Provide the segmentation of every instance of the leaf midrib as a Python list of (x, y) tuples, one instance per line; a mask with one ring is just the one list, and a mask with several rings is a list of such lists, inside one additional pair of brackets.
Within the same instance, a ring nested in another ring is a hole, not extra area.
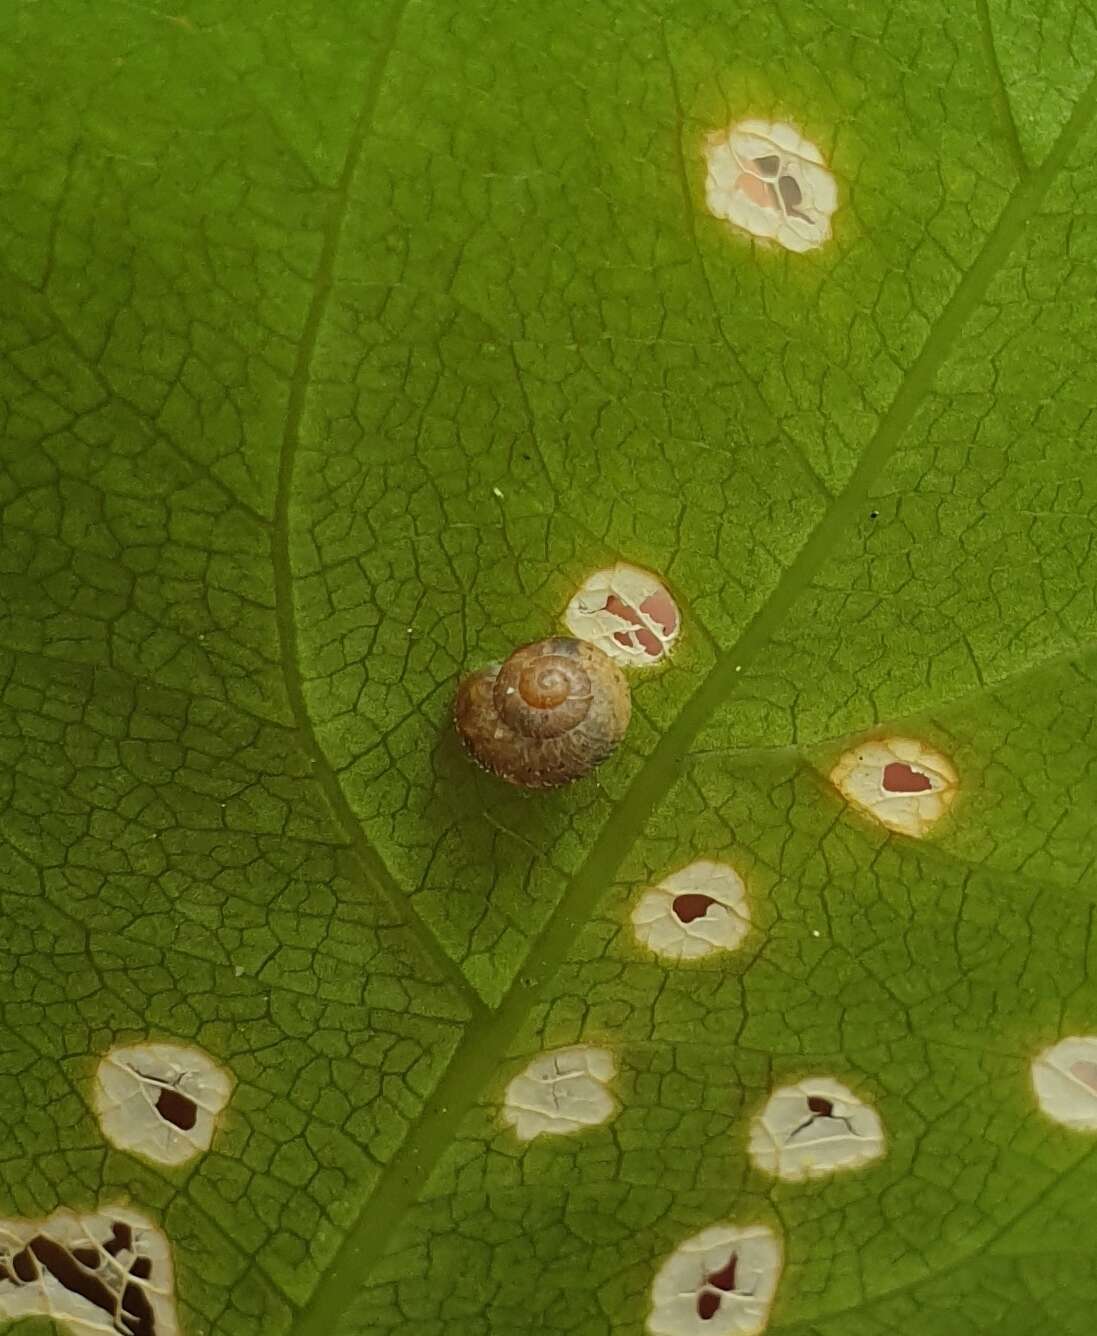
[(390, 1162), (294, 1326), (295, 1336), (332, 1336), (368, 1274), (393, 1242), (403, 1217), (420, 1198), (431, 1173), (465, 1117), (497, 1073), (513, 1041), (573, 944), (576, 926), (586, 921), (626, 860), (653, 811), (676, 784), (694, 739), (730, 699), (742, 677), (737, 671), (754, 661), (844, 532), (847, 521), (862, 509), (874, 482), (895, 452), (966, 323), (1092, 119), (1097, 105), (1097, 81), (1089, 84), (1045, 161), (1019, 182), (973, 264), (960, 279), (856, 467), (767, 599), (734, 644), (722, 653), (638, 770), (532, 947), (511, 988), (494, 1012), (482, 1011), (470, 1024), (446, 1072), (398, 1152)]

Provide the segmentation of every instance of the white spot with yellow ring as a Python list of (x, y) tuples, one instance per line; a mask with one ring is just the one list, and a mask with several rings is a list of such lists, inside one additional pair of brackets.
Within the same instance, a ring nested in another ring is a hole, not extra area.
[(1070, 1036), (1047, 1048), (1032, 1061), (1031, 1078), (1038, 1103), (1045, 1114), (1055, 1121), (1078, 1131), (1097, 1132), (1097, 1036)]
[(916, 838), (924, 837), (949, 809), (957, 793), (958, 775), (949, 759), (928, 744), (909, 737), (890, 737), (859, 744), (841, 756), (829, 774), (831, 781), (851, 804), (889, 829)]
[(694, 960), (737, 949), (750, 929), (750, 912), (744, 881), (730, 865), (710, 860), (696, 860), (643, 893), (630, 914), (637, 941), (656, 954), (674, 960)]
[(617, 1105), (606, 1085), (615, 1075), (614, 1057), (606, 1050), (589, 1046), (573, 1046), (537, 1055), (508, 1085), (504, 1097), (503, 1118), (522, 1142), (543, 1135), (569, 1135), (603, 1123), (613, 1116)]
[(763, 1225), (743, 1227), (721, 1222), (684, 1241), (662, 1264), (653, 1282), (647, 1330), (652, 1336), (755, 1336), (765, 1328), (782, 1268), (782, 1247), (774, 1231)]
[(165, 1043), (147, 1043), (115, 1047), (101, 1059), (95, 1077), (94, 1105), (105, 1138), (120, 1149), (168, 1166), (182, 1164), (210, 1148), (219, 1116), (230, 1098), (234, 1079), (205, 1052), (194, 1047)]
[(660, 580), (650, 572), (625, 562), (592, 572), (569, 602), (562, 618), (572, 635), (597, 646), (616, 662), (629, 667), (650, 667), (665, 659), (674, 646), (680, 627), (680, 612), (673, 598)]
[(788, 1181), (814, 1179), (859, 1167), (883, 1156), (885, 1148), (884, 1129), (879, 1115), (850, 1089), (830, 1076), (813, 1076), (774, 1091), (761, 1112), (752, 1119), (748, 1152), (754, 1164), (761, 1170)]
[(787, 123), (748, 119), (709, 137), (706, 147), (706, 201), (711, 214), (760, 239), (771, 239), (792, 252), (802, 252), (822, 246), (831, 236), (831, 219), (838, 205), (838, 187), (818, 148)]

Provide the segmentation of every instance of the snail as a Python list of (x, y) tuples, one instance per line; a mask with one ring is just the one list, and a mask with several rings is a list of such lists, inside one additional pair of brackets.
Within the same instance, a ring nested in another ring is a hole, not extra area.
[(456, 727), (467, 750), (480, 766), (515, 786), (533, 789), (553, 788), (585, 776), (612, 754), (627, 729), (631, 711), (630, 689), (624, 674), (603, 651), (583, 641), (565, 637), (555, 637), (519, 647), (503, 663), (494, 663), (467, 676), (458, 687), (455, 708)]

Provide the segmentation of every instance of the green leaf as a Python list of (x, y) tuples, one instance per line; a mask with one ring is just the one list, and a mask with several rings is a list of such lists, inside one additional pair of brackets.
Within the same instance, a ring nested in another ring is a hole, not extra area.
[[(642, 4), (307, 0), (291, 9), (200, 0), (177, 14), (129, 3), (13, 0), (0, 20), (4, 366), (0, 402), (0, 872), (7, 1152), (0, 1166), (0, 1220), (131, 1203), (171, 1239), (181, 1331), (322, 1336), (642, 1332), (656, 1271), (684, 1240), (719, 1222), (772, 1228), (786, 1255), (768, 1330), (794, 1336), (1086, 1335), (1097, 1298), (1096, 1143), (1039, 1112), (1028, 1065), (1060, 1037), (1096, 1032), (1097, 764), (1096, 350), (1097, 19), (1075, 0), (913, 0), (909, 5), (681, 0)], [(629, 739), (596, 780), (532, 797), (472, 770), (448, 721), (458, 675), (552, 631), (585, 575), (620, 559), (657, 572), (680, 601), (683, 635), (667, 668), (635, 673)], [(747, 117), (788, 121), (820, 148), (840, 191), (831, 240), (803, 255), (751, 240), (706, 209), (705, 139)], [(236, 1081), (210, 1150), (172, 1169), (110, 1144), (95, 1115), (95, 1068), (108, 1048), (148, 1040), (197, 1045)], [(747, 1154), (751, 1122), (776, 1087), (824, 1073), (849, 1086), (881, 1115), (887, 1153), (855, 1171), (796, 1183), (766, 1176)], [(960, 775), (956, 804), (923, 840), (892, 833), (846, 804), (827, 776), (849, 746), (897, 734), (935, 746)], [(674, 963), (639, 946), (629, 917), (642, 892), (698, 857), (728, 862), (746, 881), (752, 928), (737, 951)], [(519, 1141), (501, 1118), (505, 1087), (538, 1054), (577, 1044), (611, 1053), (613, 1115), (578, 1135)]]

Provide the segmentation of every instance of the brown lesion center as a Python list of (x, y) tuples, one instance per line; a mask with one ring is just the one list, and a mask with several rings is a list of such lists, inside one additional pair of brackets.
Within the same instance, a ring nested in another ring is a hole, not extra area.
[(189, 1131), (193, 1129), (197, 1120), (197, 1105), (193, 1100), (172, 1087), (164, 1087), (160, 1092), (155, 1107), (160, 1117), (180, 1130)]
[(884, 766), (882, 777), (883, 788), (889, 793), (918, 793), (930, 791), (933, 786), (931, 779), (924, 773), (915, 769), (905, 762), (893, 761)]
[(699, 918), (704, 917), (710, 907), (717, 902), (712, 898), (700, 893), (685, 893), (675, 897), (672, 906), (675, 916), (683, 923), (689, 923)]

